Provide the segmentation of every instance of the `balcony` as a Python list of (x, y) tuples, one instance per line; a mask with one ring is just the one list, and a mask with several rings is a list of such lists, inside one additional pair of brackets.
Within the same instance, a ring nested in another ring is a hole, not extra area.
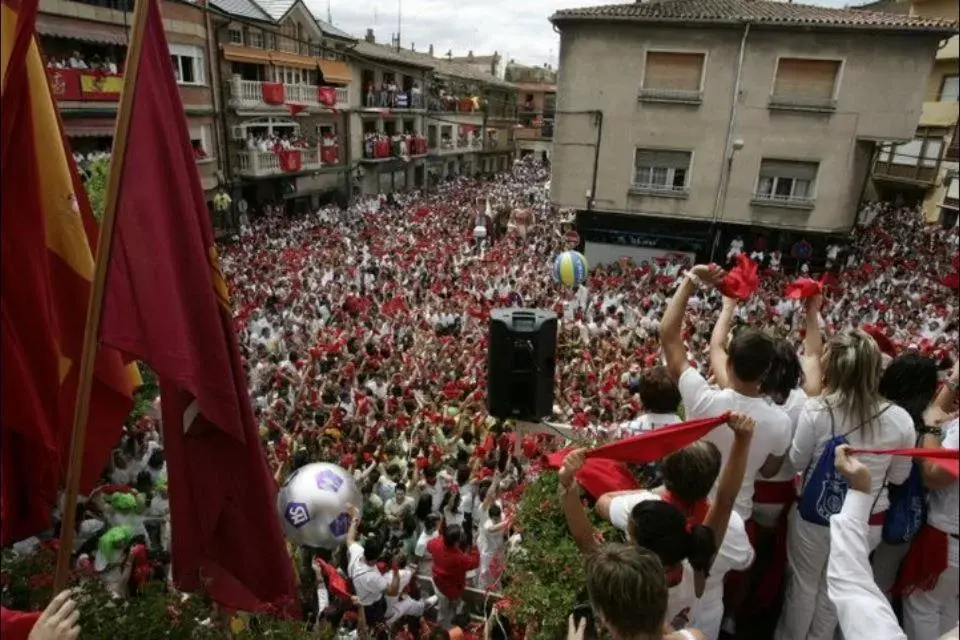
[(470, 98), (464, 98), (460, 99), (450, 96), (431, 96), (428, 101), (428, 110), (433, 113), (482, 113), (480, 99)]
[(99, 71), (87, 70), (48, 68), (47, 71), (54, 97), (59, 102), (98, 103), (114, 103), (118, 102), (123, 83), (123, 74), (107, 74)]
[(651, 196), (669, 198), (687, 198), (689, 195), (689, 191), (686, 185), (678, 185), (662, 183), (633, 183), (629, 190), (630, 195), (645, 196)]
[(700, 105), (702, 102), (702, 92), (698, 90), (677, 90), (650, 88), (643, 88), (639, 90), (638, 99), (641, 102), (682, 104), (687, 105)]
[(768, 107), (772, 110), (778, 110), (801, 111), (819, 113), (833, 113), (836, 109), (836, 100), (816, 97), (794, 96), (782, 96), (772, 95), (769, 100)]
[(429, 149), (429, 153), (433, 155), (452, 155), (476, 152), (483, 149), (483, 145), (482, 140), (478, 137), (471, 139), (466, 139), (462, 138), (455, 141), (450, 139), (441, 139), (438, 147), (434, 146)]
[(766, 206), (797, 209), (810, 210), (815, 208), (815, 200), (814, 198), (772, 193), (755, 193), (751, 200), (751, 204), (759, 206)]
[(932, 186), (937, 179), (938, 173), (936, 166), (925, 167), (918, 163), (905, 164), (897, 162), (882, 161), (878, 160), (874, 166), (873, 175), (875, 179), (896, 182), (903, 182), (923, 186)]
[(381, 112), (385, 110), (418, 111), (423, 110), (423, 97), (421, 93), (407, 92), (372, 91), (368, 89), (365, 94), (362, 110), (369, 110), (377, 112)]
[(924, 102), (922, 106), (922, 110), (918, 127), (953, 127), (960, 119), (960, 102), (953, 100), (937, 101)]
[(265, 83), (261, 81), (244, 80), (235, 75), (231, 78), (229, 104), (236, 109), (288, 109), (287, 105), (301, 105), (313, 112), (349, 109), (349, 89), (344, 87), (322, 87), (327, 90), (333, 89), (335, 100), (332, 104), (324, 104), (321, 100), (321, 87), (312, 85), (284, 83), (281, 95), (270, 95), (270, 86), (265, 97), (263, 84), (275, 86), (279, 83)]
[(239, 152), (237, 156), (238, 160), (237, 170), (239, 175), (245, 177), (267, 177), (319, 170), (322, 166), (320, 149), (315, 147), (294, 150), (285, 157), (282, 152), (278, 153), (270, 151), (248, 150)]

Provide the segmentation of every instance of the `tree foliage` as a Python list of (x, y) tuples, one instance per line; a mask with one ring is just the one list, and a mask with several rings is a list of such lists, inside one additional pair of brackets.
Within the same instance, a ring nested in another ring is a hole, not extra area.
[(90, 202), (93, 214), (98, 221), (102, 219), (106, 203), (106, 196), (110, 164), (110, 157), (102, 157), (88, 163), (81, 172), (84, 186)]

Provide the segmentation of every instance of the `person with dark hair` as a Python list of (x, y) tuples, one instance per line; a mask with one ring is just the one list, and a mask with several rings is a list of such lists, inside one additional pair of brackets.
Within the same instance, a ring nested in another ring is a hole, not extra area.
[[(708, 638), (718, 635), (723, 613), (723, 576), (730, 569), (745, 569), (754, 559), (742, 518), (732, 510), (749, 456), (751, 438), (755, 427), (754, 421), (744, 414), (734, 413), (728, 423), (735, 436), (730, 458), (721, 473), (719, 450), (710, 442), (702, 440), (668, 455), (662, 462), (666, 486), (657, 492), (643, 491), (617, 492), (601, 496), (597, 503), (597, 512), (626, 534), (630, 541), (657, 554), (666, 568), (670, 591), (668, 623), (681, 629), (694, 614), (701, 620)], [(560, 473), (560, 482), (564, 492), (564, 510), (571, 533), (582, 551), (588, 552), (596, 547), (591, 526), (580, 502), (575, 477), (584, 460), (582, 448), (567, 455)], [(711, 504), (706, 497), (715, 483), (717, 487), (716, 500)]]
[(467, 541), (459, 525), (442, 526), (441, 535), (427, 543), (426, 549), (431, 554), (433, 561), (432, 574), (437, 593), (439, 597), (438, 623), (445, 628), (449, 628), (459, 607), (461, 597), (466, 588), (466, 573), (479, 567), (480, 561), (478, 549), (470, 547), (469, 539)]
[(356, 509), (351, 505), (348, 512), (351, 522), (347, 535), (348, 567), (348, 574), (353, 584), (354, 591), (364, 612), (367, 623), (371, 626), (386, 620), (388, 609), (387, 596), (395, 596), (399, 593), (401, 578), (398, 566), (394, 564), (391, 579), (381, 573), (376, 564), (380, 559), (383, 548), (380, 540), (375, 537), (368, 538), (363, 545), (357, 543), (359, 519)]
[(627, 437), (654, 430), (661, 427), (681, 422), (677, 412), (681, 403), (681, 397), (676, 383), (670, 376), (666, 368), (661, 366), (657, 366), (644, 371), (639, 375), (638, 392), (644, 413), (620, 428), (619, 437)]
[[(698, 288), (708, 285), (720, 285), (726, 273), (714, 266), (698, 265), (686, 273), (664, 312), (660, 327), (662, 347), (670, 376), (678, 383), (687, 420), (717, 416), (729, 411), (740, 411), (753, 418), (760, 427), (753, 436), (745, 473), (735, 509), (745, 521), (752, 517), (754, 485), (757, 476), (770, 477), (779, 471), (790, 446), (790, 419), (781, 409), (767, 402), (761, 390), (763, 380), (772, 363), (775, 351), (773, 338), (758, 329), (746, 326), (736, 333), (725, 352), (713, 348), (716, 338), (711, 341), (711, 364), (721, 388), (712, 387), (696, 369), (690, 366), (688, 352), (681, 336), (681, 327), (689, 298)], [(729, 459), (734, 434), (724, 429), (715, 429), (703, 438), (717, 445), (725, 462)], [(714, 330), (714, 335), (725, 335), (730, 331), (721, 318)]]
[[(899, 355), (890, 362), (882, 373), (878, 387), (880, 395), (907, 411), (913, 421), (914, 427), (917, 433), (917, 446), (919, 446), (925, 424), (924, 413), (933, 400), (938, 384), (938, 373), (935, 360), (913, 351), (908, 351)], [(889, 593), (895, 582), (899, 568), (910, 547), (910, 543), (892, 544), (881, 540), (871, 556), (871, 561), (876, 582), (882, 592)]]

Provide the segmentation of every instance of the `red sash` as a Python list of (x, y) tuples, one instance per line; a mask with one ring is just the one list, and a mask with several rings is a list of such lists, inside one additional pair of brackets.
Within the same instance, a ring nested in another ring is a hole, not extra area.
[(901, 564), (899, 575), (893, 589), (893, 594), (900, 597), (907, 596), (916, 590), (929, 591), (935, 587), (940, 576), (948, 567), (948, 552), (949, 538), (948, 534), (927, 524), (920, 531), (912, 543), (909, 551)]
[(755, 482), (753, 500), (755, 504), (769, 504), (788, 505), (796, 500), (796, 487), (793, 480), (781, 481), (758, 481)]

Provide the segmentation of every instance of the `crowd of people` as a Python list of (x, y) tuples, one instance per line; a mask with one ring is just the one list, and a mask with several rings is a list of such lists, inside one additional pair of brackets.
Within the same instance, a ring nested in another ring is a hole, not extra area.
[(101, 57), (99, 53), (88, 56), (82, 54), (77, 50), (68, 55), (54, 56), (49, 57), (47, 61), (47, 67), (53, 69), (93, 70), (112, 75), (117, 75), (120, 70), (117, 64), (112, 57), (108, 56)]
[[(746, 251), (761, 263), (758, 287), (745, 301), (724, 294), (724, 269), (666, 256), (644, 263), (597, 265), (583, 284), (568, 289), (553, 280), (552, 262), (564, 248), (563, 219), (547, 202), (547, 171), (533, 161), (518, 161), (511, 171), (480, 182), (461, 178), (442, 183), (436, 192), (359, 200), (346, 209), (327, 207), (306, 217), (251, 220), (221, 252), (264, 450), (278, 483), (305, 463), (333, 462), (353, 474), (364, 500), (351, 514), (345, 547), (334, 555), (295, 551), (309, 624), (324, 622), (343, 628), (358, 617), (369, 632), (387, 637), (524, 637), (506, 613), (466, 607), (466, 591), (496, 595), (503, 589), (512, 555), (523, 552), (523, 534), (514, 521), (525, 488), (544, 471), (543, 455), (560, 455), (561, 500), (572, 537), (584, 553), (590, 611), (571, 623), (571, 637), (593, 637), (601, 626), (614, 638), (654, 637), (691, 638), (745, 637), (752, 620), (772, 619), (778, 638), (880, 637), (930, 640), (957, 626), (958, 560), (957, 481), (934, 464), (917, 464), (930, 495), (923, 541), (943, 551), (924, 583), (901, 586), (914, 554), (909, 543), (881, 542), (882, 518), (892, 502), (887, 486), (905, 483), (913, 470), (909, 458), (835, 450), (836, 467), (851, 489), (829, 526), (798, 515), (796, 477), (820, 465), (839, 434), (857, 448), (957, 447), (958, 300), (942, 279), (958, 269), (958, 230), (925, 225), (917, 208), (871, 204), (845, 246), (831, 247), (828, 274), (810, 296), (788, 297), (784, 291), (806, 268), (760, 249), (731, 245), (728, 268)], [(554, 310), (559, 318), (553, 422), (569, 424), (579, 439), (600, 445), (682, 421), (731, 414), (726, 425), (632, 474), (627, 490), (598, 491), (580, 475), (592, 462), (557, 435), (521, 433), (517, 425), (489, 417), (484, 406), (489, 311), (502, 305)], [(128, 597), (142, 581), (168, 575), (169, 523), (160, 428), (153, 416), (124, 438), (101, 487), (82, 507), (76, 551), (77, 563), (91, 566), (119, 597)], [(475, 222), (488, 206), (491, 211), (523, 209), (523, 224), (476, 239)], [(600, 541), (585, 514), (583, 501), (624, 534), (624, 544)], [(339, 602), (327, 564), (350, 582), (352, 598)], [(901, 623), (889, 608), (887, 595), (902, 606)]]

